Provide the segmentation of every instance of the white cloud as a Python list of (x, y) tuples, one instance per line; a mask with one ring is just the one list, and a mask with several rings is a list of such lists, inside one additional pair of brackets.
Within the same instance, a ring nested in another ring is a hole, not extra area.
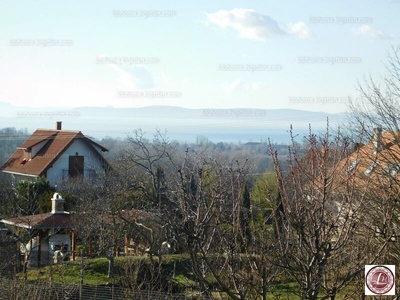
[(223, 83), (222, 85), (222, 89), (228, 92), (236, 92), (247, 91), (265, 89), (266, 87), (265, 83), (255, 82), (247, 83), (239, 79), (229, 83)]
[(237, 80), (230, 83), (223, 83), (222, 86), (223, 89), (228, 92), (236, 92), (240, 91), (244, 89), (244, 82), (240, 80)]
[(111, 64), (106, 64), (119, 73), (118, 81), (126, 88), (143, 89), (151, 89), (155, 87), (155, 82), (154, 77), (150, 71), (144, 67), (140, 66), (130, 66)]
[(243, 9), (235, 8), (230, 11), (224, 10), (220, 10), (214, 13), (207, 13), (208, 21), (222, 28), (232, 28), (236, 30), (241, 38), (263, 41), (267, 40), (276, 36), (286, 35), (286, 33), (279, 27), (277, 22), (269, 16), (258, 13), (252, 9)]
[(363, 37), (373, 38), (380, 39), (389, 39), (389, 37), (384, 33), (382, 31), (376, 30), (371, 27), (367, 25), (363, 25), (358, 28), (354, 29), (353, 28), (353, 33), (356, 35)]
[(187, 84), (190, 80), (188, 78), (184, 78), (181, 82), (183, 84)]
[(270, 16), (259, 13), (252, 9), (244, 9), (236, 8), (229, 11), (227, 10), (220, 10), (214, 13), (210, 13), (206, 14), (208, 18), (208, 22), (212, 23), (222, 28), (232, 28), (236, 30), (241, 38), (263, 41), (279, 36), (292, 35), (302, 39), (313, 37), (313, 33), (311, 31), (302, 21), (289, 26), (288, 33), (280, 28), (276, 20), (272, 19)]
[(117, 81), (125, 88), (134, 88), (133, 82), (132, 81), (132, 77), (130, 74), (123, 70), (119, 67), (114, 64), (108, 64), (109, 68), (110, 67), (117, 72), (119, 76), (118, 77)]
[(265, 89), (267, 87), (266, 84), (258, 82), (254, 82), (250, 84), (250, 89), (254, 90), (258, 90)]
[(149, 70), (144, 67), (132, 66), (134, 67), (127, 67), (127, 71), (132, 77), (133, 82), (136, 88), (141, 89), (151, 89), (155, 87), (155, 83), (154, 78), (152, 74)]
[(165, 73), (161, 73), (162, 81), (163, 79), (164, 83), (168, 83), (169, 81), (169, 80)]
[[(103, 64), (108, 66), (118, 73), (119, 76), (117, 80), (121, 86), (121, 88), (128, 89), (152, 89), (156, 86), (153, 74), (146, 68), (142, 66), (138, 66), (122, 64), (117, 63), (110, 60)], [(105, 54), (97, 55), (97, 59), (104, 58), (108, 57)]]
[(299, 23), (291, 24), (289, 27), (289, 34), (293, 35), (301, 39), (303, 39), (312, 38), (314, 35), (312, 31), (302, 22), (297, 22)]

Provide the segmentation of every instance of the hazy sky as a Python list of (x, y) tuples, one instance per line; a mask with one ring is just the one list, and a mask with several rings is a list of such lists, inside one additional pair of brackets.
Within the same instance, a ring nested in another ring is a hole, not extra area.
[(0, 0), (0, 101), (22, 106), (65, 107), (91, 106), (139, 107), (153, 105), (172, 105), (190, 108), (288, 108), (332, 112), (344, 111), (348, 97), (357, 97), (356, 83), (369, 73), (378, 80), (385, 74), (384, 62), (392, 47), (400, 51), (400, 0), (314, 0), (180, 1), (118, 1)]

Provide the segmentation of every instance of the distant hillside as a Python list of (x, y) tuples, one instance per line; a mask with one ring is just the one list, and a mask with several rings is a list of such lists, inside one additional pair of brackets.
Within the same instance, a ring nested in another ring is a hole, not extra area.
[(85, 134), (100, 139), (106, 136), (124, 138), (136, 129), (140, 128), (149, 133), (150, 138), (157, 128), (168, 131), (168, 136), (171, 140), (188, 141), (195, 141), (197, 136), (206, 136), (210, 141), (257, 142), (271, 138), (278, 143), (288, 141), (287, 131), (292, 123), (295, 132), (303, 134), (307, 131), (310, 123), (315, 130), (326, 128), (326, 121), (329, 117), (330, 126), (333, 127), (339, 124), (344, 118), (345, 114), (331, 114), (323, 112), (316, 112), (288, 109), (273, 109), (269, 110), (257, 109), (216, 109), (212, 108), (192, 109), (170, 106), (152, 106), (137, 108), (91, 107), (77, 107), (72, 109), (58, 108), (46, 108), (16, 107), (9, 104), (0, 102), (1, 127), (27, 128), (30, 133), (39, 128), (53, 128), (55, 121), (63, 121), (63, 129), (80, 130)]

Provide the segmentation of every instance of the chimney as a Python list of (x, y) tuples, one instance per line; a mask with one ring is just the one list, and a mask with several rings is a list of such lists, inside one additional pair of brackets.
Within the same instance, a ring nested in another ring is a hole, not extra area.
[(62, 122), (61, 121), (57, 121), (56, 124), (56, 130), (62, 130)]
[(60, 194), (58, 193), (54, 193), (52, 200), (52, 214), (63, 214), (64, 212), (64, 200)]
[(375, 155), (380, 151), (382, 150), (382, 128), (380, 127), (376, 127), (378, 128), (374, 128), (373, 141), (374, 149), (373, 154)]

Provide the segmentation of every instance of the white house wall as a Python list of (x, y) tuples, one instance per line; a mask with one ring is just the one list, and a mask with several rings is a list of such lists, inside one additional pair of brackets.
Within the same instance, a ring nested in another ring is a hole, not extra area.
[(56, 250), (56, 246), (60, 247), (59, 251), (60, 250), (62, 250), (63, 246), (67, 246), (67, 251), (70, 252), (71, 250), (71, 240), (70, 235), (66, 234), (57, 234), (49, 237), (48, 247), (47, 251), (52, 255), (53, 255), (55, 250)]
[(81, 140), (77, 139), (70, 145), (53, 165), (47, 171), (47, 180), (53, 185), (57, 184), (68, 177), (69, 160), (69, 156), (75, 156), (77, 152), (79, 156), (84, 156), (84, 177), (89, 179), (90, 170), (95, 170), (99, 175), (104, 174), (104, 168), (103, 164), (93, 151), (86, 143)]

